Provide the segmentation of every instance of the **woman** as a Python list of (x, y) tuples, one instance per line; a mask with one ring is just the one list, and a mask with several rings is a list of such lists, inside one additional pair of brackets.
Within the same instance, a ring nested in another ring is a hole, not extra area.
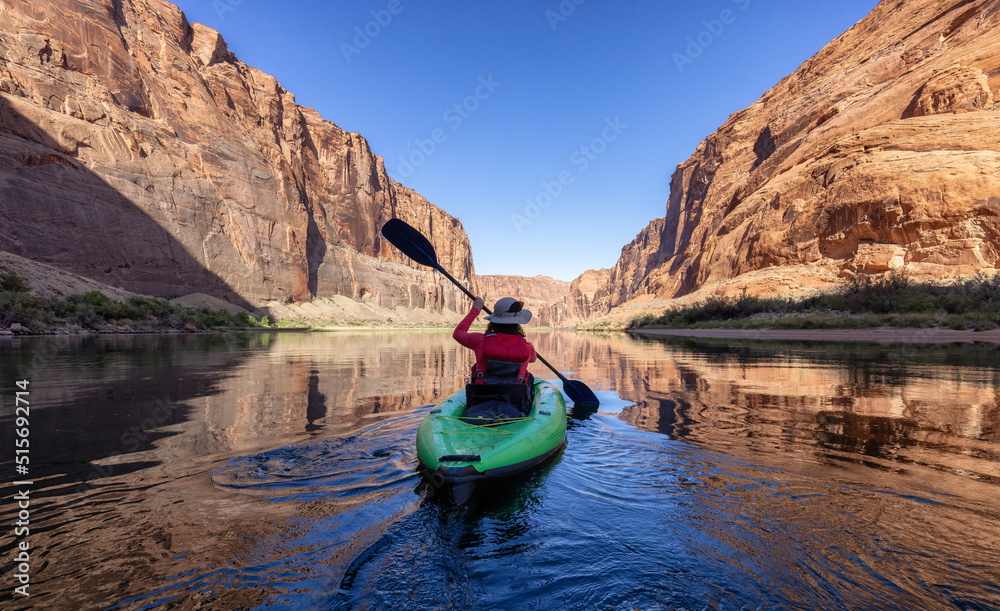
[(476, 298), (468, 315), (459, 323), (453, 334), (455, 340), (474, 351), (477, 363), (472, 367), (472, 383), (467, 388), (468, 407), (488, 402), (504, 402), (514, 405), (522, 415), (530, 411), (533, 385), (533, 377), (527, 371), (528, 364), (536, 360), (536, 354), (532, 344), (526, 341), (522, 325), (530, 321), (532, 315), (530, 311), (523, 309), (523, 304), (511, 297), (505, 297), (496, 302), (493, 314), (486, 317), (489, 323), (486, 333), (469, 333), (468, 329), (482, 310), (484, 302), (481, 298)]

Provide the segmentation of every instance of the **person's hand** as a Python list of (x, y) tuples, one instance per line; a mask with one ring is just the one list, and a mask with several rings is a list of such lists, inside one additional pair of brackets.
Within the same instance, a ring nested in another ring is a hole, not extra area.
[(481, 297), (476, 297), (473, 303), (473, 308), (476, 309), (482, 310), (484, 306), (484, 301)]

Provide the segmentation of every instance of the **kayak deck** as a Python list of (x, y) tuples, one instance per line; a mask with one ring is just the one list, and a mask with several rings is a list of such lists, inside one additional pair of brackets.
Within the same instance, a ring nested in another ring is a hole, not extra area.
[(437, 404), (420, 424), (417, 436), (417, 448), (418, 458), (428, 479), (436, 486), (447, 486), (454, 502), (461, 503), (468, 497), (477, 481), (510, 475), (539, 464), (557, 452), (565, 442), (567, 420), (565, 403), (560, 390), (545, 381), (536, 381), (531, 411), (525, 417), (486, 424), (475, 424), (460, 418), (466, 407), (466, 394), (464, 389)]

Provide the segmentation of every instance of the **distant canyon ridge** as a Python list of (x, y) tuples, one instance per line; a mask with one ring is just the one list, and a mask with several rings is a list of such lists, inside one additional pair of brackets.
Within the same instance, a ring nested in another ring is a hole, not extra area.
[(429, 236), (445, 268), (489, 299), (516, 294), (535, 312), (535, 324), (566, 327), (603, 318), (621, 318), (711, 294), (804, 294), (831, 286), (842, 275), (904, 268), (920, 278), (997, 272), (1000, 245), (1000, 1), (886, 0), (748, 107), (735, 113), (674, 171), (665, 214), (640, 231), (611, 269), (588, 271), (569, 283), (542, 277), (477, 276), (467, 236), (460, 221), (394, 180), (360, 134), (345, 131), (297, 102), (274, 78), (237, 60), (218, 31), (189, 21), (176, 6), (161, 0), (7, 0), (0, 12), (0, 252), (0, 260), (33, 262), (129, 291), (163, 297), (202, 293), (251, 310), (272, 304), (306, 315), (336, 301), (358, 316), (420, 311), (426, 321), (452, 321), (468, 307), (467, 298), (435, 273), (415, 266), (380, 237), (377, 230), (388, 218), (399, 217)]

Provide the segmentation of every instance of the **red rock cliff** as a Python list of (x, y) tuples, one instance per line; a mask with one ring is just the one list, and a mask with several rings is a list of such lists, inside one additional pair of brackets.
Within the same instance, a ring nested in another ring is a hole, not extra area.
[(538, 316), (541, 325), (553, 327), (571, 327), (579, 325), (597, 316), (605, 314), (610, 310), (609, 286), (612, 272), (610, 268), (599, 270), (588, 270), (572, 281), (565, 296), (539, 309)]
[(996, 271), (1000, 254), (1000, 45), (1000, 3), (996, 0), (884, 0), (868, 15), (747, 108), (732, 115), (673, 175), (665, 219), (654, 220), (624, 252), (612, 274), (610, 290), (612, 306), (646, 293), (663, 299), (687, 294), (707, 284), (773, 266), (802, 266), (827, 269), (832, 276), (843, 270), (877, 272), (904, 265), (917, 275), (939, 276)]
[(383, 221), (396, 215), (429, 235), (443, 264), (457, 277), (471, 284), (474, 272), (469, 243), (460, 222), (388, 177), (381, 159), (373, 154), (363, 136), (345, 131), (297, 102), (274, 78), (237, 60), (217, 31), (189, 22), (176, 6), (161, 0), (4, 0), (0, 18), (0, 249), (140, 293), (164, 296), (200, 291), (255, 306), (269, 300), (304, 301), (316, 296), (344, 295), (392, 306), (462, 309), (465, 297), (431, 272), (417, 269), (376, 234)]
[(479, 291), (486, 301), (487, 307), (492, 308), (496, 300), (508, 296), (520, 299), (533, 314), (533, 318), (529, 325), (534, 326), (549, 325), (540, 314), (541, 310), (546, 306), (563, 298), (569, 291), (570, 283), (545, 276), (528, 277), (505, 275), (481, 275), (476, 278)]

